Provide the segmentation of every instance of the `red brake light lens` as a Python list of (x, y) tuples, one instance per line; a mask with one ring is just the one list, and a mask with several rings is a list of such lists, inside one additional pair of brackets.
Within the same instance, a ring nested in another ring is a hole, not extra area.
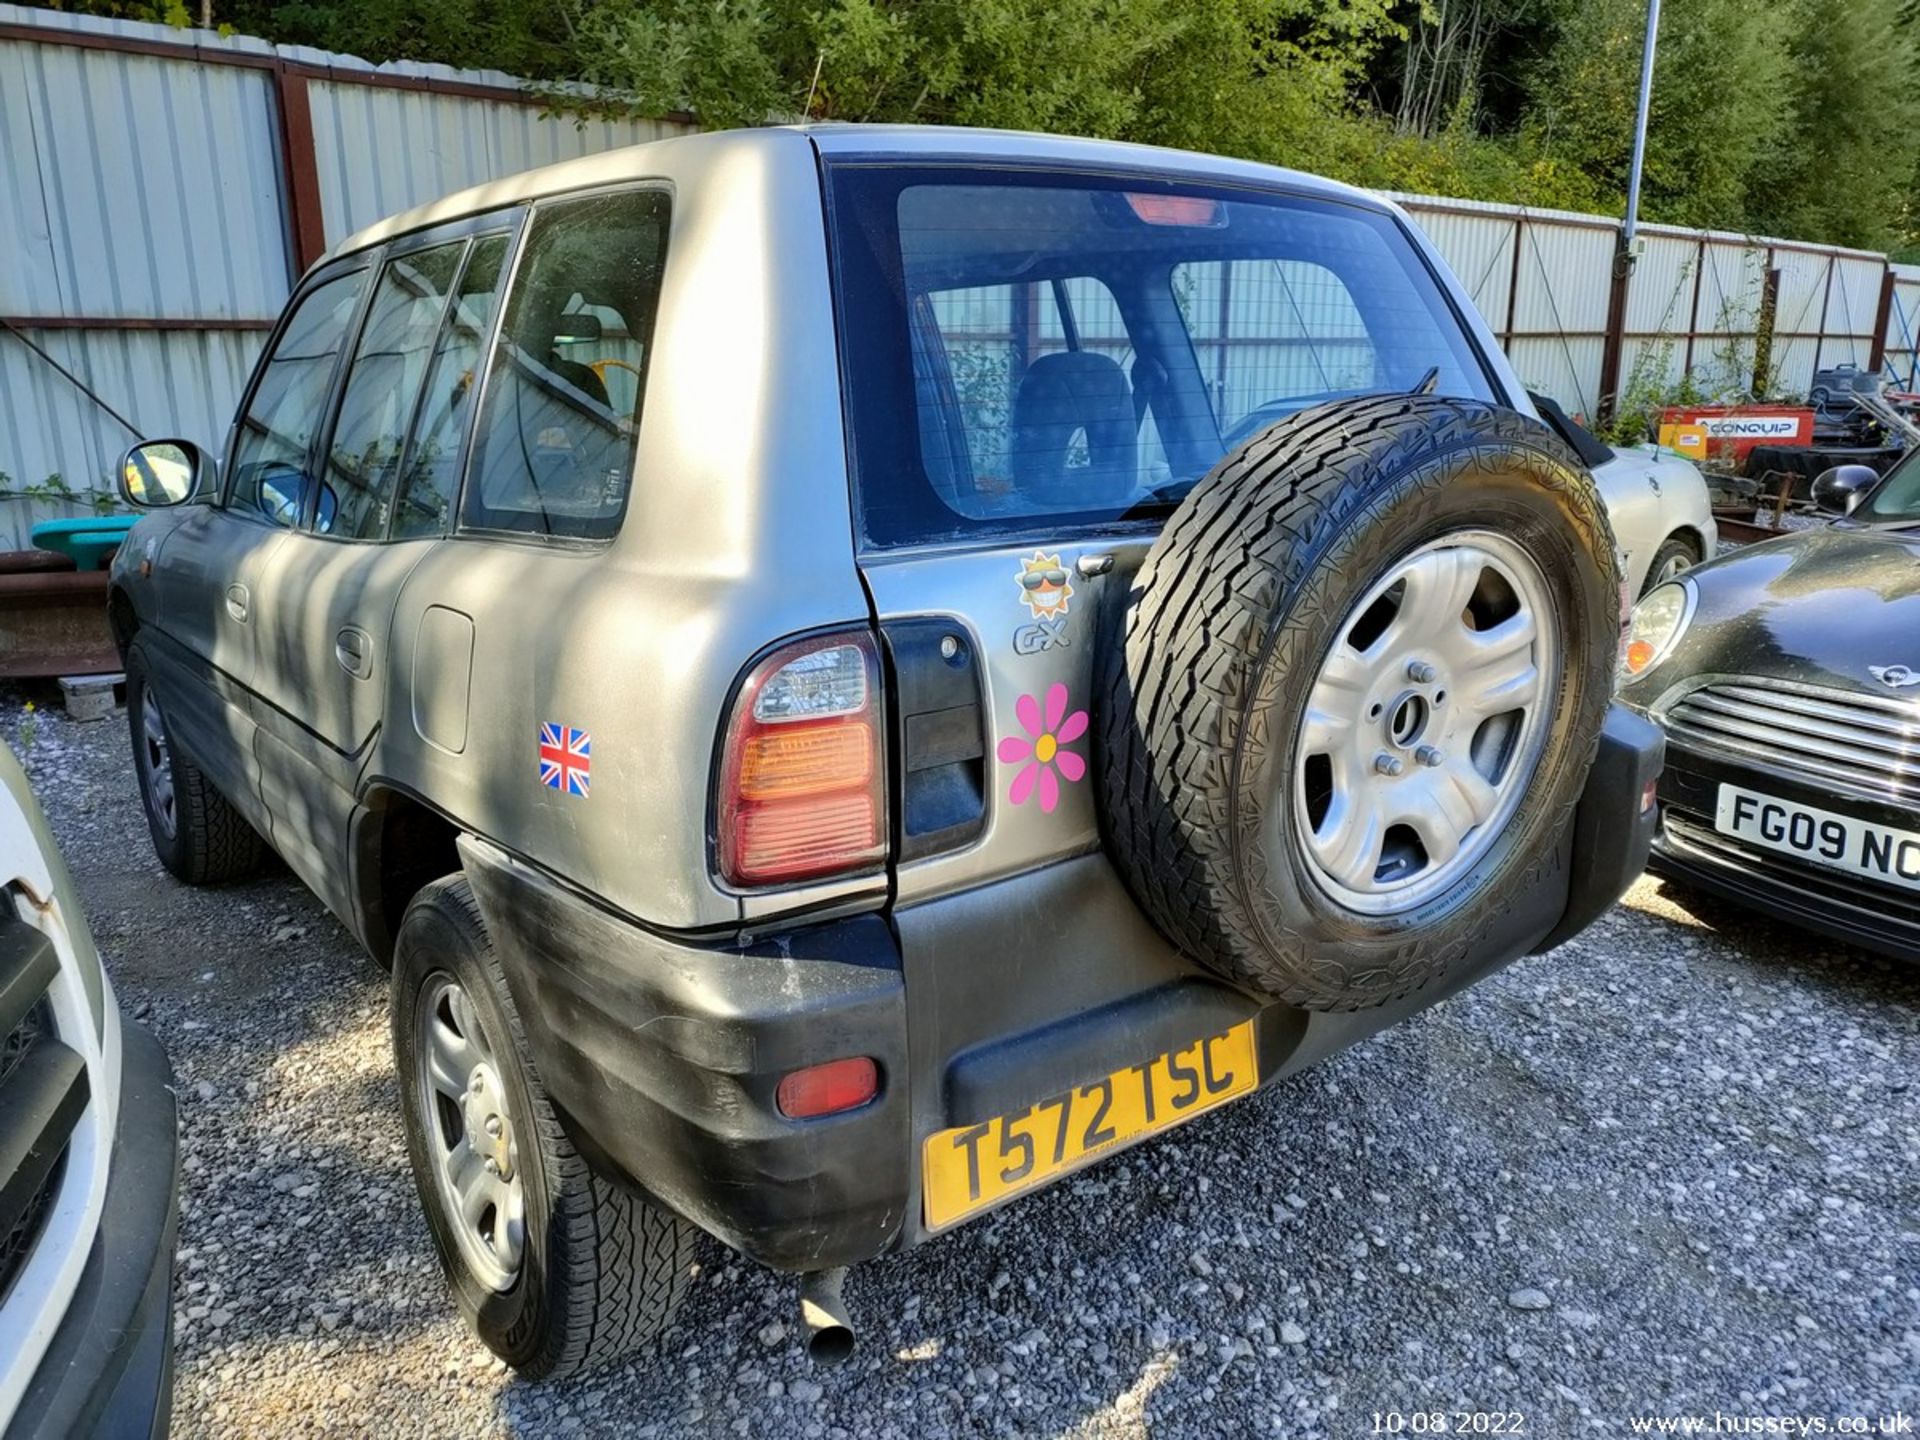
[(781, 1113), (790, 1118), (811, 1118), (844, 1112), (865, 1105), (878, 1094), (878, 1076), (876, 1062), (868, 1057), (853, 1057), (820, 1064), (787, 1074), (778, 1084), (776, 1098)]
[(727, 728), (717, 798), (719, 870), (726, 883), (746, 887), (798, 882), (870, 868), (886, 859), (886, 813), (878, 662), (871, 636), (858, 632), (809, 638), (780, 648), (757, 664), (741, 687)]
[(1220, 228), (1225, 218), (1219, 200), (1207, 197), (1128, 192), (1125, 199), (1138, 219), (1150, 225), (1192, 228)]

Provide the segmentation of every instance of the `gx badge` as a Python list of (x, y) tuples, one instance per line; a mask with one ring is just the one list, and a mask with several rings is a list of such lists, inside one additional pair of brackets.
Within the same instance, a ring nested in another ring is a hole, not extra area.
[(1067, 617), (1062, 615), (1040, 618), (1031, 624), (1019, 627), (1014, 633), (1013, 647), (1017, 655), (1031, 655), (1057, 648), (1066, 648), (1071, 644), (1066, 634)]

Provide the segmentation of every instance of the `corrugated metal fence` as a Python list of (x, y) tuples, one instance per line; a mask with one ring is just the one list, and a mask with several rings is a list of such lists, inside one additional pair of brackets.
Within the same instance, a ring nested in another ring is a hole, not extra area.
[(1885, 365), (1902, 389), (1910, 391), (1920, 390), (1920, 265), (1895, 264), (1890, 267), (1894, 282), (1885, 332)]
[[(544, 163), (692, 129), (689, 120), (585, 124), (552, 116), (511, 76), (426, 65), (371, 66), (349, 57), (235, 37), (0, 4), (0, 477), (0, 550), (23, 544), (31, 522), (87, 502), (18, 499), (57, 480), (83, 493), (101, 489), (131, 429), (213, 442), (222, 435), (259, 346), (298, 274), (329, 245), (376, 219), (459, 188)], [(1421, 196), (1397, 196), (1445, 254), (1529, 385), (1592, 417), (1606, 402), (1692, 376), (1703, 392), (1804, 393), (1817, 367), (1886, 364), (1908, 381), (1920, 364), (1920, 267), (1891, 266), (1877, 253), (1646, 225), (1629, 280), (1614, 279), (1615, 220)], [(1223, 302), (1220, 332), (1200, 335), (1224, 354), (1235, 333)], [(1229, 395), (1223, 379), (1216, 404), (1244, 409), (1261, 397)], [(1226, 277), (1197, 277), (1224, 292)]]
[(1394, 196), (1431, 236), (1501, 340), (1524, 381), (1577, 413), (1596, 415), (1605, 398), (1667, 389), (1688, 375), (1707, 396), (1762, 390), (1774, 394), (1805, 394), (1816, 370), (1849, 363), (1870, 369), (1914, 350), (1910, 330), (1920, 326), (1920, 269), (1911, 269), (1903, 307), (1894, 306), (1894, 266), (1876, 252), (1657, 225), (1640, 226), (1630, 278), (1620, 287), (1613, 281), (1618, 222), (1604, 217), (1408, 195)]
[(103, 487), (131, 428), (211, 442), (222, 436), (259, 347), (299, 273), (331, 244), (385, 215), (469, 185), (555, 161), (690, 130), (686, 120), (586, 124), (552, 116), (510, 76), (427, 65), (372, 66), (350, 57), (236, 37), (0, 4), (0, 322), (0, 439), (0, 481), (16, 498), (0, 498), (0, 550), (24, 545), (31, 522), (84, 509), (86, 501), (18, 498), (58, 483), (86, 493)]

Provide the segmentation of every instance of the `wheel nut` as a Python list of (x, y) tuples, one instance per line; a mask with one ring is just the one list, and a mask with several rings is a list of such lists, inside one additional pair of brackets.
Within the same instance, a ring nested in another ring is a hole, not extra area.
[(497, 1161), (492, 1158), (487, 1158), (484, 1163), (484, 1168), (488, 1174), (497, 1176), (499, 1173), (499, 1167)]
[(1383, 752), (1376, 755), (1373, 768), (1379, 773), (1388, 776), (1398, 776), (1404, 771), (1404, 764), (1400, 759)]
[(1408, 678), (1413, 682), (1419, 684), (1429, 684), (1437, 678), (1437, 670), (1431, 663), (1416, 660), (1409, 662), (1407, 669)]
[(1434, 746), (1426, 745), (1419, 748), (1416, 752), (1416, 758), (1421, 765), (1428, 767), (1436, 767), (1444, 761), (1444, 754)]
[(487, 1135), (492, 1138), (498, 1138), (502, 1132), (502, 1125), (500, 1119), (497, 1115), (487, 1117), (484, 1128)]

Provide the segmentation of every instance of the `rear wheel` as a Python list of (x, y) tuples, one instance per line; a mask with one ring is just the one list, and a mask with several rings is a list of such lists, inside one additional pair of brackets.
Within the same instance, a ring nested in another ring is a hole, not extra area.
[(1700, 562), (1699, 552), (1694, 542), (1684, 535), (1676, 533), (1663, 542), (1652, 560), (1642, 592), (1643, 596), (1661, 584), (1674, 580)]
[(530, 1378), (558, 1377), (611, 1362), (653, 1339), (664, 1328), (689, 1283), (697, 1233), (692, 1226), (593, 1172), (564, 1134), (525, 1052), (525, 1034), (466, 880), (451, 876), (428, 884), (411, 902), (398, 932), (392, 976), (392, 1035), (410, 1158), (435, 1245), (459, 1311), (491, 1351)]
[(1491, 930), (1542, 885), (1564, 885), (1556, 848), (1582, 790), (1609, 699), (1621, 601), (1613, 540), (1591, 479), (1539, 422), (1480, 402), (1390, 395), (1305, 410), (1244, 443), (1195, 488), (1153, 546), (1132, 587), (1123, 640), (1103, 654), (1102, 777), (1107, 848), (1142, 906), (1173, 943), (1238, 984), (1313, 1009), (1351, 1009), (1386, 1003), (1463, 969)]
[(127, 655), (128, 712), (136, 774), (154, 848), (163, 865), (181, 881), (199, 886), (248, 877), (258, 869), (265, 846), (258, 833), (179, 749), (160, 700), (151, 687), (144, 653), (138, 642)]

